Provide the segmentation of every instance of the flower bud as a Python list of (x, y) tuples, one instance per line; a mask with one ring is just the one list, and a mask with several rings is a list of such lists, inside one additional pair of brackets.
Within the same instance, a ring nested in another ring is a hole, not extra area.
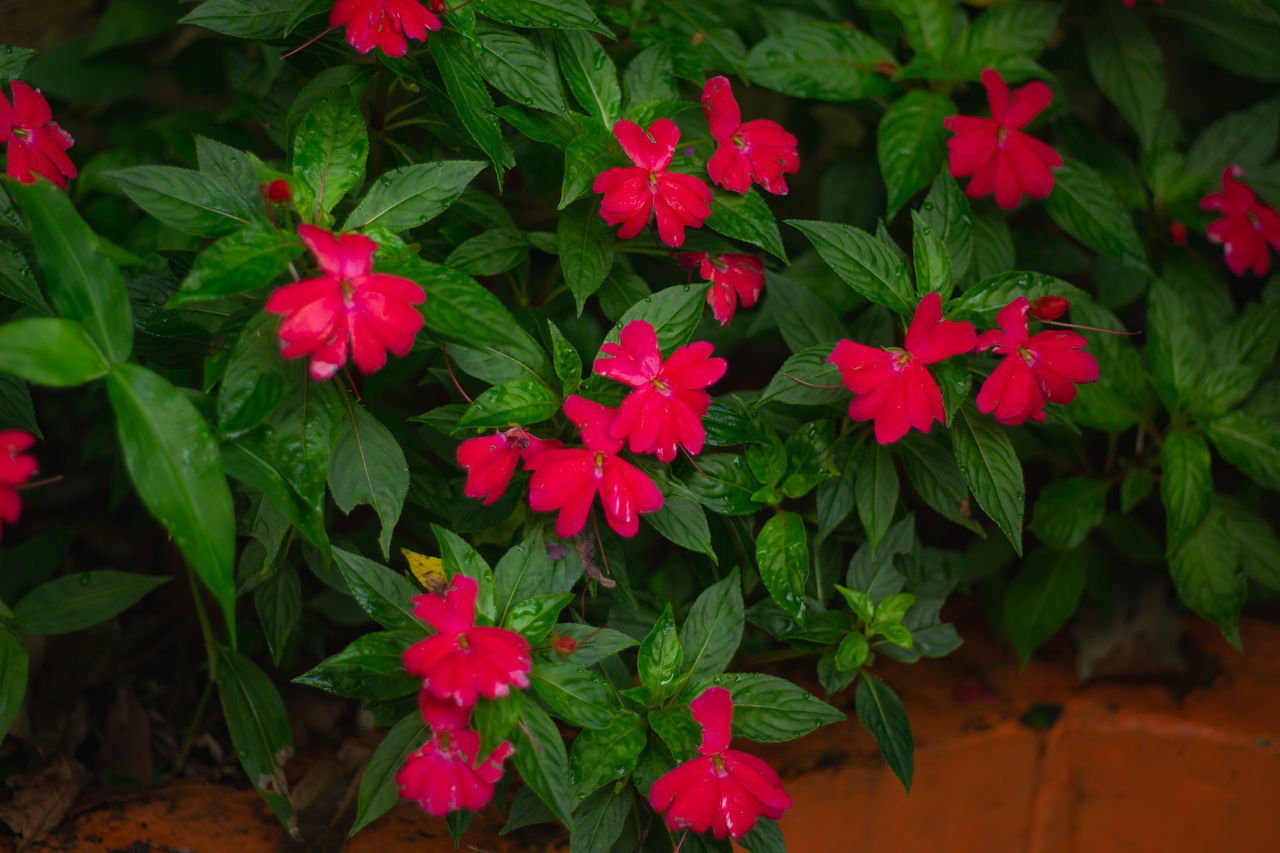
[(1067, 310), (1069, 306), (1068, 300), (1060, 296), (1046, 295), (1032, 301), (1030, 307), (1030, 313), (1035, 317), (1041, 320), (1055, 320), (1061, 317)]
[(550, 644), (555, 653), (561, 657), (566, 658), (572, 654), (578, 647), (577, 641), (572, 637), (553, 632), (550, 637)]
[(292, 195), (291, 190), (287, 182), (282, 179), (276, 179), (266, 186), (265, 193), (268, 200), (274, 204), (288, 204), (292, 202)]
[(1179, 220), (1175, 220), (1170, 227), (1170, 233), (1172, 242), (1177, 246), (1186, 246), (1188, 230), (1186, 224)]

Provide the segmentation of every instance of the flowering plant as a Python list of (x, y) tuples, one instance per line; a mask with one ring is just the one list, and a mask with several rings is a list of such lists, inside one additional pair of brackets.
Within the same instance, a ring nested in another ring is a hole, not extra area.
[[(117, 0), (87, 45), (46, 53), (0, 46), (0, 418), (0, 529), (7, 549), (46, 508), (39, 484), (93, 465), (117, 472), (181, 552), (210, 678), (243, 770), (284, 825), (299, 831), (285, 771), (293, 740), (280, 684), (288, 680), (359, 702), (387, 732), (361, 775), (351, 832), (409, 800), (462, 835), (474, 814), (500, 815), (509, 829), (558, 822), (576, 850), (784, 850), (787, 773), (731, 741), (785, 742), (854, 715), (908, 790), (914, 770), (909, 712), (876, 667), (950, 654), (962, 641), (942, 610), (952, 595), (972, 592), (1024, 661), (1074, 615), (1142, 571), (1162, 577), (1185, 608), (1217, 623), (1231, 641), (1251, 590), (1280, 590), (1280, 539), (1257, 507), (1280, 485), (1280, 278), (1265, 279), (1280, 242), (1280, 104), (1264, 85), (1280, 80), (1279, 17), (1257, 4), (1102, 0), (963, 6), (944, 0), (687, 4), (569, 0), (204, 0), (176, 19), (138, 16)], [(0, 582), (0, 733), (15, 719), (27, 685), (25, 634), (71, 631), (117, 615), (167, 578), (161, 573), (94, 572), (82, 590), (52, 567)], [(1230, 96), (1186, 115), (1162, 65), (1173, 46)], [(196, 106), (180, 115), (149, 100), (154, 91), (188, 91)], [(210, 62), (224, 72), (227, 98), (198, 89)], [(137, 46), (156, 44), (173, 62), (136, 66)]]

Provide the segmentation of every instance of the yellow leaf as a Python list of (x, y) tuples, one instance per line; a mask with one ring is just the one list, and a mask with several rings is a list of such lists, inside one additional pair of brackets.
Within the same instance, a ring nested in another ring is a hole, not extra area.
[(440, 592), (447, 587), (447, 579), (441, 558), (423, 555), (402, 547), (401, 551), (407, 559), (411, 572), (423, 587), (432, 592)]

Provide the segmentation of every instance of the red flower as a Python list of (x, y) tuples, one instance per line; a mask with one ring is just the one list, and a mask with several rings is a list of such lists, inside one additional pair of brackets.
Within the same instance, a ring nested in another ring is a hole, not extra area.
[(1031, 303), (1022, 296), (1002, 309), (997, 316), (999, 328), (986, 331), (977, 340), (977, 350), (994, 347), (995, 354), (1006, 356), (983, 384), (976, 398), (977, 407), (981, 413), (993, 413), (996, 420), (1005, 424), (1023, 424), (1028, 418), (1039, 423), (1045, 420), (1045, 402), (1069, 403), (1076, 394), (1075, 383), (1095, 382), (1098, 375), (1098, 364), (1092, 356), (1082, 351), (1087, 341), (1077, 333), (1055, 330), (1029, 335), (1027, 318)]
[(732, 696), (726, 688), (717, 686), (706, 689), (690, 703), (690, 711), (703, 730), (698, 757), (677, 766), (655, 782), (650, 794), (650, 803), (657, 813), (666, 812), (664, 819), (674, 833), (688, 828), (700, 833), (711, 829), (718, 840), (728, 837), (739, 839), (751, 830), (760, 815), (777, 820), (792, 804), (776, 772), (761, 758), (741, 751), (729, 749), (732, 712)]
[(467, 470), (467, 480), (464, 490), (465, 496), (483, 500), (485, 505), (493, 504), (504, 492), (514, 472), (517, 461), (522, 459), (526, 462), (545, 450), (564, 446), (559, 441), (538, 439), (519, 426), (504, 431), (463, 441), (457, 451), (457, 463)]
[(301, 225), (298, 234), (316, 257), (323, 276), (278, 288), (267, 301), (265, 311), (285, 317), (279, 332), (284, 358), (312, 355), (310, 373), (317, 380), (329, 379), (347, 360), (349, 347), (358, 369), (368, 374), (385, 366), (387, 349), (399, 356), (407, 355), (424, 320), (414, 306), (426, 300), (423, 289), (409, 279), (371, 272), (372, 258), (378, 244), (359, 234), (336, 235), (311, 225)]
[(75, 143), (72, 137), (52, 121), (52, 113), (48, 103), (40, 91), (16, 80), (11, 83), (13, 103), (8, 101), (0, 89), (0, 142), (8, 143), (6, 173), (24, 184), (34, 183), (37, 175), (42, 175), (61, 189), (67, 189), (67, 179), (77, 177), (77, 169), (65, 152)]
[(896, 441), (912, 427), (928, 433), (933, 421), (945, 422), (945, 411), (939, 388), (926, 366), (969, 351), (973, 348), (977, 336), (971, 323), (943, 320), (939, 293), (931, 292), (920, 301), (906, 335), (905, 348), (873, 348), (847, 340), (840, 340), (827, 360), (838, 367), (845, 385), (856, 395), (849, 407), (849, 417), (854, 421), (874, 420), (877, 442), (887, 444)]
[(740, 298), (743, 307), (750, 308), (756, 303), (765, 283), (763, 263), (760, 256), (731, 253), (715, 255), (705, 252), (691, 253), (678, 253), (676, 257), (678, 262), (687, 268), (697, 268), (699, 275), (712, 284), (707, 296), (707, 303), (712, 306), (713, 314), (722, 326), (728, 325), (735, 311)]
[(1208, 226), (1206, 234), (1211, 242), (1223, 245), (1227, 266), (1235, 275), (1243, 275), (1250, 267), (1257, 277), (1264, 277), (1270, 269), (1270, 255), (1268, 243), (1280, 253), (1280, 215), (1272, 208), (1258, 201), (1253, 191), (1236, 179), (1244, 175), (1244, 169), (1238, 166), (1229, 166), (1224, 171), (1222, 179), (1223, 192), (1206, 195), (1200, 202), (1201, 209), (1221, 212), (1223, 216)]
[(272, 204), (287, 204), (291, 203), (293, 198), (290, 186), (286, 180), (282, 179), (278, 179), (260, 187), (265, 198)]
[(473, 707), (479, 695), (490, 699), (507, 696), (512, 683), (521, 688), (528, 688), (531, 663), (529, 642), (517, 632), (504, 628), (475, 625), (475, 604), (478, 586), (474, 578), (459, 574), (454, 576), (451, 586), (443, 595), (428, 594), (414, 597), (414, 615), (436, 629), (437, 633), (410, 646), (402, 656), (407, 672), (423, 679), (423, 691), (441, 700), (449, 700), (464, 708)]
[[(21, 513), (21, 501), (16, 487), (25, 482), (36, 472), (38, 465), (34, 457), (22, 452), (32, 447), (36, 440), (33, 434), (20, 430), (8, 430), (0, 432), (0, 522), (11, 525), (17, 522)], [(0, 525), (0, 534), (4, 526)]]
[(560, 537), (572, 537), (584, 527), (595, 494), (599, 492), (607, 523), (615, 532), (626, 537), (634, 536), (639, 528), (638, 514), (660, 510), (663, 503), (662, 493), (645, 474), (616, 455), (622, 449), (623, 441), (611, 437), (611, 426), (617, 415), (617, 411), (572, 394), (564, 403), (564, 412), (580, 429), (585, 447), (549, 450), (526, 462), (526, 467), (533, 472), (530, 484), (530, 507), (537, 512), (560, 511), (555, 530)]
[(599, 211), (609, 225), (622, 225), (618, 232), (620, 238), (634, 238), (648, 223), (651, 213), (656, 210), (658, 232), (663, 242), (676, 248), (683, 244), (685, 226), (698, 228), (710, 214), (711, 192), (704, 182), (693, 176), (667, 171), (679, 140), (680, 130), (670, 119), (659, 119), (651, 125), (648, 134), (634, 122), (622, 120), (614, 125), (614, 134), (635, 167), (609, 169), (596, 177), (592, 191), (605, 194)]
[(987, 90), (992, 119), (954, 115), (945, 119), (944, 126), (955, 134), (948, 142), (950, 150), (949, 167), (954, 178), (973, 176), (966, 190), (967, 195), (974, 198), (985, 197), (994, 191), (997, 204), (1005, 210), (1016, 207), (1024, 193), (1036, 199), (1044, 199), (1052, 191), (1054, 180), (1051, 169), (1063, 166), (1063, 160), (1051, 147), (1023, 132), (1023, 128), (1048, 105), (1052, 98), (1051, 90), (1043, 82), (1033, 81), (1010, 95), (1008, 87), (998, 72), (988, 68), (982, 72), (981, 79)]
[(550, 645), (553, 651), (562, 658), (567, 658), (577, 650), (578, 643), (573, 637), (555, 632), (552, 632), (550, 639)]
[(711, 358), (712, 344), (702, 341), (680, 347), (663, 363), (653, 327), (644, 320), (634, 320), (621, 331), (618, 344), (606, 343), (601, 347), (602, 357), (596, 359), (593, 367), (595, 372), (635, 388), (624, 400), (609, 428), (610, 438), (618, 439), (629, 438), (630, 451), (637, 453), (655, 453), (661, 461), (670, 462), (675, 458), (677, 443), (693, 456), (701, 451), (705, 437), (701, 420), (710, 406), (710, 395), (703, 389), (723, 376), (728, 364), (723, 358)]
[(414, 800), (431, 816), (440, 817), (451, 811), (463, 808), (477, 810), (487, 804), (493, 796), (494, 786), (501, 777), (503, 762), (515, 752), (510, 742), (504, 741), (483, 760), (477, 760), (481, 742), (480, 734), (466, 729), (469, 712), (449, 702), (441, 702), (424, 693), (419, 696), (424, 719), (431, 728), (431, 739), (407, 758), (395, 777), (402, 798)]
[(338, 0), (331, 11), (330, 28), (346, 27), (346, 39), (359, 53), (366, 53), (378, 46), (385, 55), (392, 57), (404, 56), (408, 50), (406, 38), (425, 42), (427, 31), (439, 31), (442, 25), (438, 17), (415, 0)]
[(799, 164), (796, 138), (774, 121), (759, 119), (743, 123), (739, 108), (727, 78), (719, 76), (707, 80), (702, 99), (711, 133), (719, 147), (707, 163), (709, 174), (715, 184), (733, 192), (746, 193), (754, 181), (772, 194), (786, 194), (788, 189), (783, 175), (798, 172)]
[(1171, 241), (1177, 246), (1181, 247), (1186, 245), (1188, 233), (1187, 226), (1181, 220), (1176, 220), (1170, 224), (1170, 233)]

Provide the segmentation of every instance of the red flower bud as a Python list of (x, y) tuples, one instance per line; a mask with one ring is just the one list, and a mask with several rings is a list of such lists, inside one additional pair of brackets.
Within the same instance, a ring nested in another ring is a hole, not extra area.
[(1030, 307), (1030, 313), (1035, 317), (1041, 320), (1055, 320), (1061, 317), (1067, 310), (1069, 306), (1068, 300), (1060, 296), (1046, 295), (1033, 300)]
[(1170, 227), (1170, 231), (1172, 242), (1177, 246), (1186, 246), (1188, 230), (1186, 224), (1179, 220), (1175, 220)]
[(292, 202), (292, 195), (291, 190), (287, 182), (282, 179), (277, 179), (268, 184), (265, 189), (265, 196), (272, 204), (288, 204)]
[(555, 653), (561, 657), (566, 658), (572, 654), (578, 647), (577, 641), (572, 637), (553, 632), (551, 635), (550, 644)]

